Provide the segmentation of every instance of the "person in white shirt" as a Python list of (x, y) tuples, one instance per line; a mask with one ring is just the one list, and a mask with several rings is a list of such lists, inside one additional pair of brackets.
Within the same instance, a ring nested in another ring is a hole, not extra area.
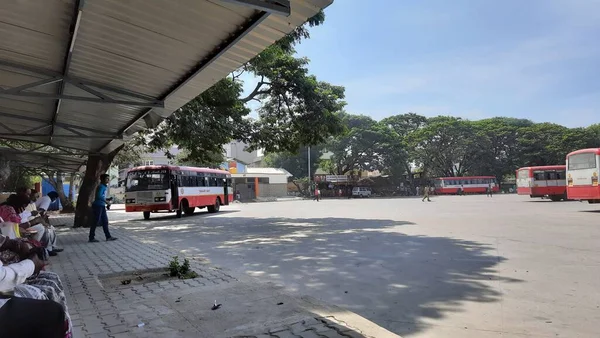
[(59, 197), (57, 192), (53, 191), (50, 191), (47, 195), (36, 199), (35, 202), (38, 211), (48, 211), (49, 208), (52, 202), (53, 203)]
[[(50, 192), (48, 195), (38, 199), (38, 192), (26, 188), (18, 188), (17, 194), (31, 199), (31, 202), (20, 215), (22, 221), (27, 221), (45, 212), (53, 200), (54, 194), (59, 195), (55, 192)], [(54, 227), (47, 222), (47, 218), (42, 217), (42, 224), (38, 224), (31, 227), (31, 229), (37, 232), (31, 237), (35, 240), (43, 244), (46, 248), (50, 256), (55, 256), (64, 249), (57, 247), (57, 236)], [(38, 205), (39, 200), (44, 200)]]
[[(70, 320), (66, 311), (66, 307), (44, 295), (41, 290), (34, 286), (38, 278), (43, 279), (45, 275), (39, 275), (40, 277), (27, 281), (30, 276), (39, 274), (46, 263), (40, 259), (37, 254), (31, 254), (30, 248), (23, 242), (0, 235), (0, 251), (10, 250), (28, 258), (16, 263), (0, 266), (0, 337), (49, 337), (64, 338), (66, 334), (71, 332)], [(40, 292), (36, 298), (22, 298), (31, 290)], [(53, 278), (59, 278), (53, 273), (44, 273)], [(43, 285), (44, 281), (39, 281), (37, 285)]]

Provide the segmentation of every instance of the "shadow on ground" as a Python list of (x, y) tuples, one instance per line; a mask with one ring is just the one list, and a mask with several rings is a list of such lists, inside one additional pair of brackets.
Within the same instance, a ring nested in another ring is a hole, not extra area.
[[(465, 302), (488, 303), (500, 301), (501, 295), (498, 284), (500, 278), (495, 267), (506, 259), (498, 256), (495, 248), (481, 243), (446, 237), (409, 236), (403, 233), (403, 227), (419, 225), (410, 222), (379, 219), (322, 218), (253, 218), (219, 215), (219, 217), (192, 217), (180, 219), (161, 219), (120, 224), (141, 240), (162, 242), (184, 251), (188, 255), (202, 255), (216, 264), (239, 272), (243, 271), (262, 280), (275, 282), (303, 295), (308, 295), (353, 311), (396, 333), (407, 335), (426, 329), (428, 320), (445, 318), (448, 314), (462, 311)], [(502, 283), (514, 283), (520, 280), (501, 278)]]

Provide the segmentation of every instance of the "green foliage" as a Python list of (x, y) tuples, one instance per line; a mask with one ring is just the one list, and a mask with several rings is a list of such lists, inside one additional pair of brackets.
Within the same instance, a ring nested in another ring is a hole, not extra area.
[(127, 168), (131, 166), (135, 166), (141, 163), (142, 155), (147, 152), (148, 149), (142, 144), (135, 142), (138, 140), (132, 140), (132, 141), (125, 143), (124, 147), (120, 150), (114, 158), (111, 164), (120, 168)]
[(195, 278), (199, 276), (195, 271), (191, 271), (189, 259), (185, 258), (183, 264), (180, 264), (178, 256), (174, 256), (170, 262), (168, 267), (169, 271), (169, 275), (172, 277), (177, 277), (181, 279), (186, 279)]
[(173, 277), (178, 276), (181, 266), (178, 259), (178, 256), (174, 256), (172, 260), (169, 263), (169, 267), (168, 265), (170, 276)]
[(389, 117), (378, 122), (367, 116), (344, 114), (340, 116), (347, 132), (332, 138), (325, 144), (326, 151), (331, 153), (331, 158), (320, 162), (320, 168), (331, 174), (347, 174), (360, 170), (379, 170), (391, 177), (393, 182), (404, 182), (409, 184), (413, 176), (407, 174), (419, 172), (428, 177), (477, 175), (494, 175), (499, 179), (513, 175), (516, 169), (522, 166), (564, 164), (566, 154), (574, 150), (600, 146), (600, 123), (586, 128), (570, 128), (550, 123), (537, 123), (524, 119), (497, 117), (475, 121), (471, 121), (449, 116), (439, 116), (428, 118), (412, 113), (406, 113)]
[[(294, 153), (290, 152), (280, 153), (273, 153), (265, 155), (265, 161), (268, 166), (273, 167), (287, 169), (296, 179), (308, 177), (308, 147), (303, 147)], [(310, 148), (311, 166), (311, 177), (318, 168), (320, 159), (323, 153), (323, 146), (314, 146)]]

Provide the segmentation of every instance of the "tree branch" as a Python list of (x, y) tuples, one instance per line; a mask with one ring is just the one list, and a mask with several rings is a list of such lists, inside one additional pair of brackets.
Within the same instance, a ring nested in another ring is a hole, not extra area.
[(268, 94), (270, 92), (267, 90), (260, 90), (263, 85), (269, 85), (270, 83), (264, 81), (264, 76), (262, 76), (260, 81), (257, 84), (255, 88), (247, 97), (240, 99), (243, 103), (246, 103), (253, 99), (258, 95), (264, 94)]

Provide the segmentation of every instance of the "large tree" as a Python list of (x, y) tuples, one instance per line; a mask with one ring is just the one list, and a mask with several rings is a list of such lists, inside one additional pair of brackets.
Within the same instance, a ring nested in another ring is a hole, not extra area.
[(405, 174), (409, 180), (412, 180), (412, 164), (415, 158), (416, 154), (410, 143), (410, 136), (424, 126), (427, 120), (426, 117), (413, 113), (408, 113), (391, 116), (380, 121), (380, 125), (386, 130), (386, 142), (383, 143), (383, 163), (384, 171), (393, 178), (403, 180)]
[(308, 177), (309, 164), (308, 161), (310, 152), (310, 172), (312, 177), (319, 167), (320, 159), (323, 153), (323, 146), (312, 146), (309, 151), (308, 147), (303, 147), (295, 152), (273, 153), (267, 154), (265, 157), (265, 161), (268, 166), (285, 169), (293, 175), (295, 179), (300, 179)]
[(410, 143), (415, 149), (415, 159), (417, 164), (421, 165), (425, 173), (434, 176), (444, 176), (448, 177), (457, 176), (463, 176), (471, 171), (483, 158), (485, 151), (480, 145), (486, 141), (485, 138), (477, 134), (470, 121), (459, 118), (447, 116), (440, 116), (429, 118), (424, 126), (414, 132), (410, 136)]
[(322, 168), (332, 174), (343, 175), (351, 171), (370, 170), (379, 170), (383, 168), (383, 146), (387, 139), (386, 130), (378, 122), (367, 116), (363, 115), (342, 114), (342, 122), (346, 130), (343, 134), (336, 137), (332, 137), (325, 145), (325, 149), (330, 155), (329, 159), (322, 162)]

